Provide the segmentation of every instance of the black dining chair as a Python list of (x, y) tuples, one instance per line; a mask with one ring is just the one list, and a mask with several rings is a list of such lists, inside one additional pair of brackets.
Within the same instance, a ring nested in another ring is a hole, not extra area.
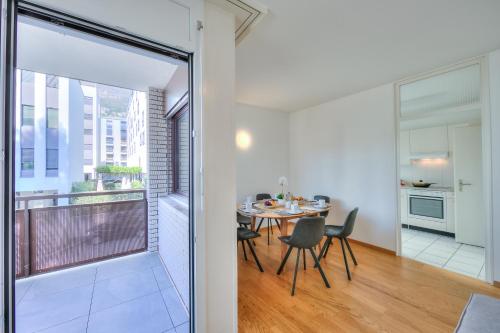
[[(325, 200), (325, 204), (326, 202), (327, 204), (331, 202), (331, 200), (329, 196), (321, 195), (316, 195), (312, 198), (317, 201), (321, 200)], [(327, 217), (329, 213), (329, 211), (325, 211), (320, 213), (320, 216)]]
[(237, 230), (237, 242), (241, 242), (245, 261), (247, 261), (248, 260), (246, 252), (245, 243), (246, 242), (260, 271), (264, 273), (264, 271), (259, 261), (252, 243), (250, 240), (252, 240), (255, 238), (260, 237), (260, 234), (256, 232), (250, 230), (244, 227), (238, 227)]
[[(242, 214), (238, 212), (236, 214), (238, 226), (243, 227), (250, 230), (251, 228), (251, 218)], [(253, 245), (256, 246), (256, 244), (254, 240), (252, 240)]]
[(281, 273), (290, 255), (293, 248), (297, 248), (297, 255), (291, 293), (292, 297), (295, 293), (296, 278), (299, 264), (301, 251), (305, 254), (305, 250), (308, 249), (315, 262), (316, 266), (319, 270), (323, 280), (327, 288), (331, 287), (320, 265), (320, 263), (313, 250), (313, 246), (317, 245), (322, 238), (324, 233), (325, 223), (324, 217), (317, 216), (315, 217), (303, 217), (298, 220), (291, 236), (280, 236), (279, 239), (283, 242), (288, 245), (288, 249), (281, 263), (277, 272), (278, 276)]
[[(267, 218), (267, 241), (269, 246), (270, 244), (270, 233), (273, 234), (273, 229), (272, 225), (271, 218)], [(256, 195), (256, 201), (258, 201), (272, 199), (271, 195), (267, 193), (260, 193)], [(262, 217), (256, 229), (256, 232), (259, 232), (260, 229), (264, 220)], [(275, 219), (276, 224), (279, 230), (281, 230), (280, 225), (277, 219)]]
[(237, 222), (240, 227), (245, 227), (246, 229), (250, 229), (251, 223), (251, 218), (247, 216), (240, 214), (242, 213), (237, 212)]
[(354, 226), (356, 218), (358, 211), (357, 207), (348, 214), (348, 215), (345, 221), (344, 225), (340, 226), (330, 225), (326, 225), (325, 228), (324, 234), (327, 238), (321, 250), (318, 261), (322, 258), (326, 258), (326, 255), (330, 246), (333, 242), (333, 238), (339, 239), (341, 245), (343, 256), (344, 261), (347, 274), (349, 280), (351, 280), (351, 275), (345, 251), (344, 244), (346, 245), (355, 266), (358, 264), (353, 252), (351, 248), (347, 237), (350, 236), (353, 231)]

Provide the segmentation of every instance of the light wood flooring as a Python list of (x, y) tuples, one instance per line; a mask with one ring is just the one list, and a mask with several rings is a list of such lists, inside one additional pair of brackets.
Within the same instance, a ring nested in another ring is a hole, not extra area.
[(405, 258), (395, 256), (375, 249), (350, 242), (359, 264), (356, 268), (348, 256), (353, 281), (348, 281), (345, 271), (340, 244), (335, 241), (322, 265), (331, 285), (330, 290), (325, 287), (318, 271), (313, 268), (313, 258), (308, 254), (306, 272), (300, 262), (295, 296), (291, 297), (290, 292), (296, 256), (295, 249), (291, 254), (284, 272), (279, 276), (275, 274), (280, 262), (280, 243), (277, 238), (278, 232), (276, 228), (271, 245), (267, 245), (266, 230), (262, 230), (262, 237), (256, 239), (256, 251), (265, 272), (259, 272), (247, 248), (248, 262), (243, 261), (242, 245), (238, 245), (238, 303), (239, 332), (420, 332), (452, 332), (471, 293), (475, 292), (500, 297), (500, 288), (493, 287), (484, 282)]

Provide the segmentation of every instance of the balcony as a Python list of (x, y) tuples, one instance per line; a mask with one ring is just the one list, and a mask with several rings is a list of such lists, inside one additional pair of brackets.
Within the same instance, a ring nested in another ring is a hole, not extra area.
[(174, 333), (189, 332), (189, 323), (187, 311), (177, 295), (176, 291), (157, 254), (146, 252), (31, 277), (16, 281), (16, 332), (23, 333), (39, 332), (48, 333), (87, 333), (163, 332)]
[[(17, 197), (16, 201), (21, 209), (16, 210), (15, 228), (16, 232), (16, 277), (25, 277), (51, 271), (101, 260), (143, 251), (147, 250), (147, 204), (145, 190), (120, 190), (116, 191), (85, 192), (55, 195), (41, 195)], [(54, 206), (38, 208), (30, 208), (34, 202), (40, 202), (41, 200), (54, 202)], [(78, 200), (79, 204), (71, 204)]]
[[(16, 198), (17, 205), (15, 226), (16, 234), (16, 312), (17, 332), (25, 333), (38, 332), (121, 332), (189, 332), (188, 314), (157, 252), (146, 252), (148, 235), (147, 203), (145, 190), (129, 190), (86, 192), (55, 195), (42, 195), (24, 196)], [(42, 207), (33, 207), (42, 203)]]

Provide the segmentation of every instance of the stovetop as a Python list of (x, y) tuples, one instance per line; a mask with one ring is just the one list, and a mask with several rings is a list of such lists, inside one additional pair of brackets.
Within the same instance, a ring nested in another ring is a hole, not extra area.
[(454, 191), (453, 187), (449, 187), (433, 186), (431, 185), (430, 187), (426, 188), (417, 187), (411, 186), (403, 186), (400, 188), (405, 189), (417, 190), (428, 191), (433, 191), (450, 192), (454, 192)]

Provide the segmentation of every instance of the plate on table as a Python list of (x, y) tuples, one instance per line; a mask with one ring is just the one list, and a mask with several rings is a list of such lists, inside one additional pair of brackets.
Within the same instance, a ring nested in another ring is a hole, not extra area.
[(251, 214), (260, 214), (264, 212), (263, 210), (259, 209), (253, 208), (249, 210), (248, 211), (245, 207), (241, 207), (243, 208), (240, 208), (240, 210), (242, 213)]
[(295, 215), (303, 213), (303, 211), (302, 210), (298, 211), (285, 210), (282, 210), (274, 212), (279, 215), (284, 216)]
[(321, 208), (320, 208), (316, 206), (303, 206), (302, 209), (304, 210), (317, 211), (321, 211), (325, 208), (327, 207)]

